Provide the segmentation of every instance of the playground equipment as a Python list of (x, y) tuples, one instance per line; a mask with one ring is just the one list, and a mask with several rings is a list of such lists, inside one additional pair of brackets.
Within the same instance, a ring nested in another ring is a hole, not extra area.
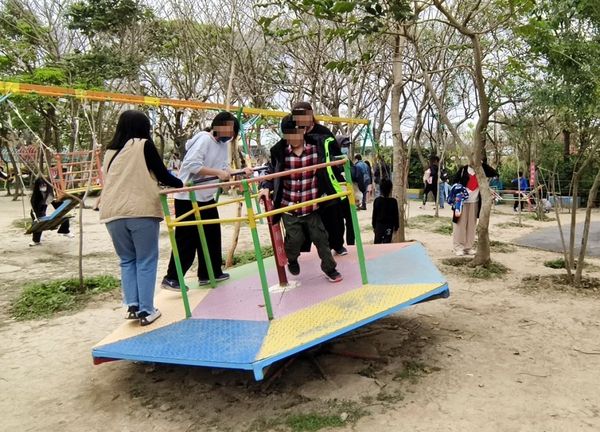
[[(181, 288), (181, 293), (161, 291), (155, 300), (163, 316), (151, 326), (143, 327), (128, 321), (91, 350), (95, 364), (119, 359), (247, 370), (253, 371), (256, 380), (263, 380), (265, 368), (278, 361), (415, 304), (449, 295), (448, 284), (430, 260), (423, 246), (417, 243), (404, 243), (363, 246), (359, 229), (348, 160), (344, 159), (307, 168), (221, 184), (243, 188), (243, 196), (203, 207), (198, 206), (193, 192), (215, 185), (202, 185), (163, 191), (161, 197)], [(301, 257), (302, 274), (287, 279), (280, 227), (271, 220), (274, 215), (345, 196), (349, 197), (356, 245), (348, 247), (350, 254), (337, 258), (338, 268), (345, 280), (335, 284), (328, 283), (319, 270), (319, 259), (315, 251)], [(250, 187), (252, 183), (309, 170), (320, 169), (343, 164), (347, 181), (340, 193), (273, 210), (267, 203), (264, 213), (257, 214), (251, 201), (256, 198)], [(217, 287), (210, 261), (203, 227), (208, 223), (245, 223), (251, 231), (257, 262), (229, 270), (232, 277)], [(204, 256), (208, 265), (210, 287), (186, 289), (173, 229), (178, 226), (197, 226)], [(203, 220), (199, 212), (206, 208), (240, 203), (245, 203), (246, 214), (239, 217)], [(166, 197), (176, 192), (188, 192), (193, 206), (191, 211), (178, 217), (171, 217)], [(267, 259), (262, 256), (257, 221), (267, 219), (275, 256)], [(189, 215), (194, 215), (194, 220), (183, 221)]]

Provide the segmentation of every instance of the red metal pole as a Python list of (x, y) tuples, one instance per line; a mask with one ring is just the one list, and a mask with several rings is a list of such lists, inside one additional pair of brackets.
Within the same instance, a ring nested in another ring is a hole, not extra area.
[[(273, 216), (267, 218), (269, 231), (271, 239), (279, 281), (281, 286), (287, 286), (288, 282), (285, 267), (287, 263), (287, 258), (284, 247), (283, 237), (280, 224), (273, 222)], [(262, 195), (260, 198), (267, 212), (273, 210), (272, 200)]]

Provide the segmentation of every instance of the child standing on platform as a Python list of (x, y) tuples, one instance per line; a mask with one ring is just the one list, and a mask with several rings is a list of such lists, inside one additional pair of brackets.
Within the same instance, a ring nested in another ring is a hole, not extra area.
[(392, 182), (388, 179), (382, 179), (380, 183), (380, 189), (381, 195), (375, 199), (373, 204), (372, 225), (375, 231), (374, 244), (391, 243), (393, 233), (399, 229), (399, 217), (397, 200), (390, 196), (392, 189)]
[[(337, 264), (333, 258), (329, 245), (328, 236), (318, 211), (318, 204), (313, 204), (282, 214), (282, 220), (286, 231), (284, 245), (288, 261), (289, 272), (293, 275), (297, 275), (301, 272), (298, 260), (305, 238), (305, 231), (317, 249), (318, 254), (321, 260), (321, 268), (330, 282), (338, 282), (342, 280), (342, 276), (336, 269)], [(325, 156), (320, 146), (310, 144), (305, 141), (304, 129), (297, 126), (290, 114), (282, 119), (281, 128), (285, 137), (271, 148), (270, 172), (283, 172), (300, 168), (306, 168), (324, 162)], [(316, 170), (308, 171), (264, 182), (262, 194), (268, 195), (270, 190), (273, 190), (274, 208), (280, 208), (303, 203), (320, 197), (325, 194), (334, 194), (325, 169)]]

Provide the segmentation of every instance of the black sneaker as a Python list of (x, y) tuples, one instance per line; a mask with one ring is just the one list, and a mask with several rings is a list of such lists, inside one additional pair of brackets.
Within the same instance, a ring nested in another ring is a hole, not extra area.
[(164, 277), (161, 284), (161, 288), (166, 290), (173, 291), (180, 291), (180, 286), (178, 280), (174, 279), (170, 279), (166, 277)]
[[(231, 277), (230, 276), (228, 273), (221, 273), (221, 274), (215, 277), (216, 282), (219, 282), (227, 280)], [(199, 285), (206, 285), (210, 284), (210, 279), (199, 279)]]
[(155, 321), (161, 316), (161, 312), (157, 309), (155, 309), (153, 313), (149, 313), (144, 311), (138, 313), (138, 316), (140, 323), (141, 326), (146, 326), (151, 324)]
[(346, 248), (344, 247), (339, 248), (341, 249), (335, 250), (336, 254), (340, 256), (344, 256), (348, 254), (348, 252)]
[(126, 319), (130, 319), (128, 320), (134, 319), (138, 319), (139, 306), (129, 306), (127, 312), (127, 314)]
[(334, 270), (326, 274), (327, 278), (329, 282), (336, 283), (342, 281), (343, 279), (342, 275), (336, 270)]
[(297, 260), (295, 261), (289, 261), (288, 264), (288, 268), (289, 272), (293, 275), (298, 275), (300, 272), (300, 267), (298, 262)]

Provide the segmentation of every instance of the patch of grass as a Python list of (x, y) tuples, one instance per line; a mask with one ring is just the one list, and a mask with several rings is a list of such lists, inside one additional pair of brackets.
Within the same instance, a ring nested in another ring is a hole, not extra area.
[(521, 225), (517, 222), (506, 222), (504, 223), (500, 223), (496, 225), (497, 227), (506, 229), (511, 228), (531, 228), (534, 226), (523, 223)]
[(547, 216), (546, 214), (542, 214), (542, 216), (543, 217), (539, 218), (537, 213), (535, 212), (531, 213), (528, 213), (526, 216), (528, 219), (543, 222), (549, 222), (554, 221), (557, 219)]
[(555, 291), (564, 292), (576, 296), (592, 296), (600, 298), (600, 279), (592, 277), (583, 277), (580, 286), (575, 286), (570, 283), (566, 274), (558, 275), (537, 275), (527, 276), (523, 278), (520, 285), (515, 288), (530, 293), (546, 293), (549, 291)]
[(498, 278), (508, 273), (509, 269), (501, 263), (491, 261), (488, 265), (474, 267), (470, 272), (470, 276), (477, 279), (491, 279)]
[(329, 427), (340, 427), (344, 425), (344, 421), (338, 415), (325, 415), (314, 413), (309, 413), (305, 414), (299, 414), (290, 416), (285, 420), (285, 424), (295, 432), (314, 431)]
[(499, 241), (491, 240), (490, 243), (490, 247), (492, 252), (499, 253), (510, 253), (514, 252), (518, 249), (513, 245)]
[[(252, 251), (245, 251), (234, 255), (233, 260), (233, 267), (234, 267), (250, 263), (256, 261), (256, 255), (253, 249)], [(263, 258), (267, 258), (268, 257), (273, 256), (273, 248), (270, 246), (262, 246), (261, 250)]]
[(444, 224), (446, 225), (439, 225), (433, 229), (433, 232), (445, 235), (452, 235), (453, 230), (452, 225), (448, 225)]
[(320, 404), (322, 408), (314, 411), (298, 412), (293, 412), (266, 419), (261, 417), (251, 425), (249, 430), (256, 432), (270, 430), (281, 430), (281, 427), (285, 427), (293, 432), (311, 432), (318, 431), (325, 428), (333, 428), (355, 423), (360, 418), (368, 413), (355, 402), (334, 400)]
[(450, 235), (452, 232), (452, 227), (451, 218), (447, 217), (436, 217), (432, 215), (420, 215), (408, 219), (408, 227), (415, 229), (421, 229), (432, 232), (444, 235)]
[(84, 278), (84, 288), (80, 288), (78, 279), (64, 279), (38, 283), (40, 282), (26, 284), (21, 294), (11, 305), (10, 310), (12, 316), (19, 320), (25, 320), (49, 317), (59, 312), (78, 309), (84, 305), (94, 296), (98, 294), (109, 292), (120, 287), (120, 281), (112, 276), (107, 275)]
[(29, 228), (32, 224), (32, 220), (29, 218), (19, 218), (21, 219), (16, 219), (12, 221), (12, 225), (13, 227), (25, 230), (29, 229)]
[(451, 258), (447, 258), (442, 260), (441, 263), (448, 266), (457, 267), (465, 266), (472, 261), (472, 257), (453, 257)]
[(409, 380), (414, 383), (418, 377), (429, 373), (429, 370), (425, 364), (421, 362), (417, 361), (409, 360), (411, 361), (405, 361), (403, 365), (404, 366), (402, 370), (396, 374), (393, 378), (394, 381), (405, 380)]
[(510, 271), (507, 267), (500, 263), (492, 261), (486, 265), (480, 266), (471, 266), (472, 258), (466, 257), (458, 257), (454, 258), (442, 259), (442, 264), (452, 267), (466, 267), (464, 274), (469, 277), (476, 279), (490, 279), (499, 278), (508, 273)]
[[(544, 262), (544, 266), (555, 269), (566, 269), (566, 264), (564, 258), (557, 258), (559, 259), (549, 260)], [(600, 267), (590, 263), (584, 262), (584, 268), (592, 272), (600, 271)], [(574, 268), (577, 269), (578, 263), (576, 259), (574, 263)]]
[(398, 390), (397, 390), (393, 392), (387, 392), (382, 390), (378, 394), (376, 399), (378, 401), (390, 404), (394, 404), (404, 399), (404, 397), (403, 393)]

